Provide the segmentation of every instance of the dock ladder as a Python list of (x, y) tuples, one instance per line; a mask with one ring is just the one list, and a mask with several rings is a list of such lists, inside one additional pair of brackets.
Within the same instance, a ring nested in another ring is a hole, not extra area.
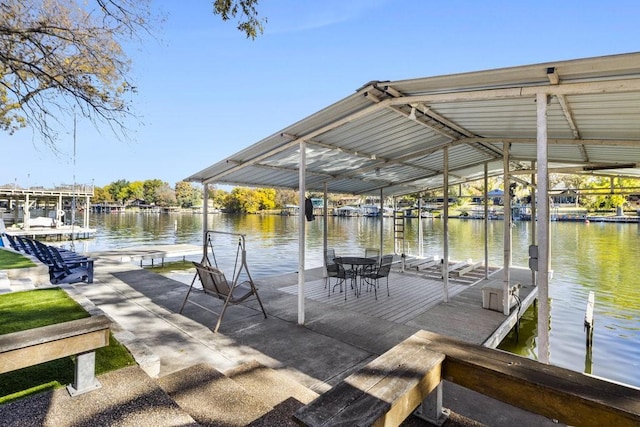
[(394, 252), (400, 255), (402, 259), (402, 266), (404, 272), (404, 267), (405, 255), (406, 251), (405, 234), (405, 210), (394, 210)]

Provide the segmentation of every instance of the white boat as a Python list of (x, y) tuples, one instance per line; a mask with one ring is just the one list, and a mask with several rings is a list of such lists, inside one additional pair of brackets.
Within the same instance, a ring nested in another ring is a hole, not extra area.
[(280, 215), (285, 216), (290, 216), (299, 215), (299, 210), (300, 212), (299, 206), (295, 205), (285, 205), (285, 207), (281, 210)]
[(362, 211), (362, 215), (366, 217), (379, 217), (381, 212), (380, 211), (380, 207), (376, 205), (364, 205), (361, 207)]
[(360, 208), (355, 207), (351, 206), (345, 206), (335, 209), (335, 215), (341, 217), (354, 217), (361, 216), (362, 212)]

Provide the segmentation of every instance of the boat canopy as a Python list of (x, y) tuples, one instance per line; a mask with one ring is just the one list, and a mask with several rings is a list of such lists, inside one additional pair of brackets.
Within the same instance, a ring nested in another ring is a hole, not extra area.
[(405, 80), (368, 82), (345, 98), (186, 178), (194, 182), (295, 189), (299, 187), (299, 166), (301, 141), (305, 143), (306, 190), (323, 191), (325, 183), (331, 193), (366, 194), (390, 196), (406, 194), (443, 187), (445, 149), (448, 160), (448, 184), (453, 185), (483, 178), (486, 164), (488, 176), (501, 176), (504, 170), (503, 155), (508, 150), (511, 173), (521, 177), (535, 173), (537, 130), (536, 96), (546, 94), (547, 136), (549, 172), (640, 176), (640, 52), (610, 56), (552, 62), (508, 68)]

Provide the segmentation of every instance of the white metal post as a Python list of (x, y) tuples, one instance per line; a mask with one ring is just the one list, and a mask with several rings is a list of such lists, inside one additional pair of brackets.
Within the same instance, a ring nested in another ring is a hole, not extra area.
[(444, 250), (442, 268), (443, 280), (444, 302), (449, 302), (449, 295), (448, 291), (449, 281), (449, 245), (448, 222), (448, 194), (449, 190), (448, 177), (448, 149), (446, 146), (443, 150), (443, 159), (444, 163), (443, 170), (443, 214), (443, 252)]
[[(531, 245), (536, 245), (537, 237), (536, 233), (537, 227), (537, 205), (536, 190), (537, 186), (535, 173), (532, 173), (531, 178), (531, 184), (532, 182), (531, 191), (530, 207), (531, 215)], [(537, 283), (537, 272), (534, 270), (532, 270), (532, 283), (535, 287)], [(531, 162), (531, 171), (535, 170), (535, 162)]]
[(324, 197), (323, 206), (323, 279), (327, 280), (328, 274), (326, 267), (326, 255), (328, 248), (328, 184), (325, 180), (323, 187), (323, 199)]
[(549, 314), (548, 291), (550, 255), (549, 246), (549, 225), (550, 211), (548, 189), (548, 158), (547, 135), (547, 102), (548, 94), (539, 92), (536, 97), (537, 109), (537, 177), (539, 198), (538, 203), (538, 308), (537, 328), (538, 332), (538, 360), (543, 363), (549, 364)]
[(422, 209), (422, 193), (419, 193), (418, 196), (418, 255), (421, 259), (424, 253), (423, 248), (423, 232), (422, 213), (421, 215)]
[(510, 151), (510, 143), (505, 143), (503, 149), (503, 183), (504, 187), (503, 210), (504, 221), (503, 262), (503, 314), (508, 315), (510, 311), (510, 304), (511, 296), (509, 291), (510, 287), (510, 271), (512, 255), (512, 235), (511, 202), (510, 173), (509, 159)]
[(380, 258), (384, 253), (384, 237), (383, 233), (384, 229), (384, 208), (383, 189), (380, 189)]
[(208, 183), (204, 183), (203, 205), (204, 203), (203, 210), (203, 255), (202, 259), (204, 260), (207, 259), (208, 244), (207, 239), (207, 233), (209, 229), (208, 224), (208, 214), (209, 210), (208, 209), (209, 191)]
[(298, 229), (299, 233), (299, 252), (298, 275), (298, 324), (303, 325), (305, 321), (305, 302), (304, 300), (305, 292), (305, 223), (306, 219), (304, 213), (306, 185), (305, 177), (306, 163), (306, 145), (304, 140), (300, 140), (300, 149), (299, 169), (299, 213), (298, 217), (299, 225)]
[(489, 269), (488, 265), (489, 261), (488, 236), (488, 195), (487, 197), (488, 189), (488, 164), (486, 161), (484, 164), (484, 192), (483, 196), (484, 210), (484, 220), (483, 224), (484, 228), (484, 260), (485, 266), (484, 271), (485, 279), (488, 279), (489, 273)]

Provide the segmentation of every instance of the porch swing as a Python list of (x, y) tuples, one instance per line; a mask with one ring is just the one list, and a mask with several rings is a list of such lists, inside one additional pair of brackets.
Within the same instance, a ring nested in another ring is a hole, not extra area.
[[(217, 333), (224, 315), (228, 306), (238, 304), (255, 295), (255, 296), (266, 319), (267, 315), (259, 296), (255, 285), (249, 271), (246, 260), (246, 251), (245, 234), (240, 234), (208, 230), (205, 235), (206, 250), (200, 263), (193, 262), (196, 272), (180, 309), (179, 313), (182, 313), (197, 277), (200, 280), (204, 293), (222, 299), (224, 303), (213, 332)], [(232, 278), (232, 282), (228, 281), (223, 271), (219, 269), (213, 245), (212, 234), (220, 234), (238, 236), (238, 241)], [(240, 282), (240, 277), (244, 270), (248, 280)], [(208, 256), (210, 249), (213, 260), (213, 266)]]

